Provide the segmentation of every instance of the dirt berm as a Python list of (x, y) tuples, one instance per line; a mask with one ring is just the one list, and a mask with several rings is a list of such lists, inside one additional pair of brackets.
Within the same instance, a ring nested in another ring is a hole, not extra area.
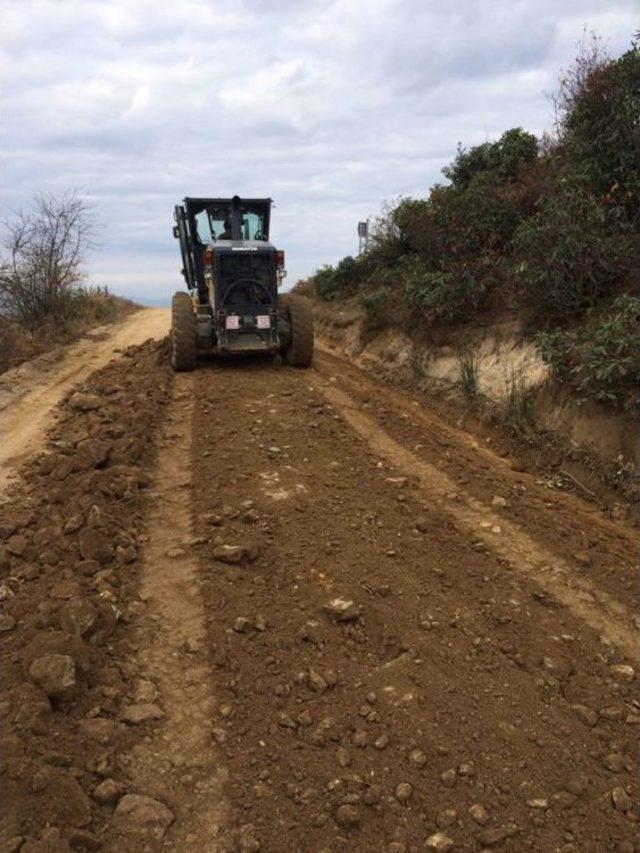
[(31, 461), (3, 513), (4, 850), (211, 851), (473, 851), (637, 852), (637, 739), (640, 711), (636, 691), (636, 533), (572, 495), (549, 490), (518, 466), (332, 355), (318, 353), (313, 370), (300, 371), (255, 360), (205, 364), (193, 374), (170, 376), (163, 345), (149, 343), (92, 376), (64, 400), (45, 453)]

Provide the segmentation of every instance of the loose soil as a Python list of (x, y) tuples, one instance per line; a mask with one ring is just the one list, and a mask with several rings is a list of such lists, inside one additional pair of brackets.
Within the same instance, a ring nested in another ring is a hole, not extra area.
[(5, 372), (0, 379), (0, 391), (2, 398), (2, 439), (0, 451), (0, 484), (4, 486), (23, 460), (27, 458), (42, 441), (48, 425), (48, 417), (51, 410), (73, 386), (107, 363), (115, 355), (129, 346), (139, 344), (151, 338), (161, 338), (168, 332), (169, 309), (140, 309), (120, 323), (95, 329), (77, 343), (59, 349)]
[[(259, 360), (206, 363), (188, 377), (169, 374), (163, 345), (147, 344), (90, 376), (81, 394), (64, 399), (45, 456), (31, 461), (3, 513), (4, 824), (4, 850), (55, 850), (386, 851), (396, 853), (430, 850), (637, 851), (637, 737), (640, 713), (635, 686), (635, 533), (571, 495), (550, 491), (511, 462), (337, 358), (320, 353), (312, 370), (298, 371)], [(73, 659), (76, 683), (63, 687), (66, 672), (52, 655)]]

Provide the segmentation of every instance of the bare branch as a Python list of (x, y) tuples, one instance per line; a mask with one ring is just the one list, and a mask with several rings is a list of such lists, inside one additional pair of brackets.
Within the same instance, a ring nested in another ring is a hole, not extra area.
[(51, 196), (38, 196), (34, 201), (33, 209), (30, 213), (19, 212), (5, 225), (2, 243), (4, 255), (0, 260), (0, 310), (16, 317), (29, 327), (35, 328), (46, 320), (63, 318), (70, 291), (81, 282), (84, 276), (82, 268), (85, 252), (94, 244), (95, 220), (91, 208), (74, 193), (59, 197)]

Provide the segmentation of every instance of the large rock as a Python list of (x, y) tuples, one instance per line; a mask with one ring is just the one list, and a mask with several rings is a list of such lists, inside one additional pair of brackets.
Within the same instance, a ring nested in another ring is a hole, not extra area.
[(148, 796), (135, 794), (127, 794), (120, 799), (114, 814), (114, 818), (117, 828), (124, 831), (128, 834), (140, 836), (150, 836), (156, 839), (162, 839), (174, 819), (174, 815), (165, 804)]
[(259, 548), (255, 545), (246, 546), (242, 545), (234, 545), (222, 544), (215, 547), (213, 551), (213, 555), (215, 559), (221, 562), (229, 564), (237, 564), (245, 561), (252, 562), (259, 556)]
[(7, 551), (11, 554), (17, 556), (23, 556), (28, 544), (25, 536), (21, 534), (16, 534), (9, 538), (6, 545)]
[(90, 801), (79, 784), (69, 773), (57, 768), (46, 766), (39, 769), (32, 777), (32, 810), (41, 824), (59, 824), (63, 826), (84, 827), (90, 823), (91, 815)]
[(110, 538), (102, 531), (94, 527), (86, 527), (80, 531), (78, 539), (80, 554), (84, 560), (94, 560), (102, 565), (106, 564), (114, 558), (114, 548)]
[(69, 405), (73, 408), (79, 411), (86, 412), (98, 409), (102, 404), (102, 400), (98, 395), (89, 393), (76, 392), (69, 398)]
[(157, 704), (143, 702), (125, 706), (122, 711), (119, 717), (124, 721), (136, 725), (147, 721), (160, 719), (164, 717), (164, 714)]
[(61, 629), (71, 634), (75, 634), (82, 637), (88, 635), (98, 620), (98, 612), (88, 599), (81, 596), (75, 596), (71, 598), (61, 607), (59, 615)]
[(36, 659), (30, 666), (29, 673), (34, 682), (40, 686), (49, 696), (60, 696), (76, 684), (76, 667), (74, 659), (68, 655), (50, 654)]

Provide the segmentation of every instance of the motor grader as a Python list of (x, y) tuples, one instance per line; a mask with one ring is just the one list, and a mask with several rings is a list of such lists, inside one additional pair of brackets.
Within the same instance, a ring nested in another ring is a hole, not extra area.
[(186, 198), (175, 209), (174, 237), (179, 240), (187, 292), (176, 292), (172, 301), (171, 362), (177, 372), (196, 368), (199, 355), (270, 352), (281, 355), (288, 364), (298, 367), (308, 367), (312, 361), (314, 340), (312, 312), (309, 300), (295, 294), (277, 294), (286, 274), (284, 251), (278, 249), (268, 240), (272, 200), (268, 198), (245, 199), (235, 196), (231, 198)]

